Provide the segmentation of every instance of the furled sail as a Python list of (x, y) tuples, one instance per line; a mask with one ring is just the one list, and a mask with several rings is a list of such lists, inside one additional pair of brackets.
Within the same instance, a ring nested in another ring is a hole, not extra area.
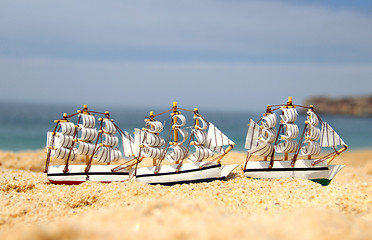
[[(195, 148), (195, 152), (188, 158), (188, 161), (195, 162), (204, 160), (213, 156), (215, 151), (223, 153), (223, 146), (229, 145), (233, 145), (235, 143), (231, 140), (210, 122), (209, 123), (199, 116), (194, 117), (194, 119), (198, 120), (200, 125), (195, 125), (194, 129), (192, 130), (196, 140), (193, 144)], [(204, 132), (208, 127), (208, 133)]]
[(288, 108), (284, 105), (281, 109), (283, 113), (284, 114), (280, 115), (281, 118), (283, 122), (282, 125), (285, 133), (281, 136), (282, 141), (276, 145), (275, 146), (275, 151), (278, 153), (293, 153), (297, 150), (298, 146), (297, 142), (292, 139), (294, 139), (298, 136), (299, 132), (298, 126), (294, 123), (296, 121), (297, 117), (297, 111), (295, 107)]
[(273, 143), (276, 139), (276, 131), (274, 128), (276, 124), (277, 120), (275, 113), (271, 113), (261, 118), (262, 123), (261, 127), (251, 119), (249, 125), (247, 133), (246, 140), (245, 148), (248, 149), (248, 153), (252, 155), (262, 156), (264, 157), (271, 156), (274, 148)]
[(111, 148), (112, 147), (100, 147), (98, 151), (97, 155), (95, 158), (95, 160), (102, 162), (108, 163), (109, 162), (117, 161), (121, 156), (121, 152), (119, 150)]
[(87, 155), (85, 156), (93, 155), (96, 149), (96, 144), (92, 142), (97, 139), (98, 133), (96, 129), (95, 128), (95, 116), (83, 113), (79, 115), (82, 121), (82, 123), (78, 125), (78, 130), (80, 133), (80, 138), (77, 139), (78, 142), (77, 151), (76, 153), (80, 155)]
[[(136, 156), (147, 157), (155, 159), (164, 159), (165, 155), (165, 149), (162, 148), (165, 143), (164, 139), (158, 134), (163, 130), (163, 124), (158, 121), (153, 120), (146, 122), (146, 128), (143, 130), (135, 129), (135, 138), (134, 142), (137, 149), (134, 154)], [(128, 141), (129, 144), (127, 148), (131, 146), (132, 142)]]
[(316, 127), (319, 123), (319, 120), (317, 116), (314, 112), (313, 110), (309, 109), (307, 112), (307, 118), (306, 122), (307, 124), (305, 132), (305, 140), (303, 141), (303, 145), (301, 148), (301, 155), (319, 155), (321, 151), (320, 145), (319, 142), (317, 142), (320, 138), (320, 129)]
[[(102, 139), (103, 139), (96, 153), (94, 158), (96, 161), (103, 162), (107, 163), (119, 160), (119, 159), (122, 155), (121, 152), (115, 147), (118, 145), (119, 141), (118, 137), (116, 136), (115, 135), (117, 131), (115, 124), (114, 124), (112, 119), (108, 118), (107, 119), (103, 119), (103, 125), (101, 130), (100, 131), (102, 134)], [(95, 151), (94, 147), (92, 151)], [(94, 154), (94, 152), (90, 154), (90, 155)]]
[[(181, 114), (174, 114), (172, 117), (174, 124), (173, 122), (172, 128), (174, 129), (174, 133), (178, 135), (181, 135), (182, 139), (180, 140), (179, 141), (178, 136), (173, 143), (171, 143), (170, 150), (165, 157), (166, 160), (172, 162), (178, 161), (182, 160), (186, 158), (188, 154), (188, 149), (181, 144), (186, 141), (188, 137), (188, 132), (185, 130), (181, 128), (181, 127), (185, 126), (186, 122), (186, 118)], [(176, 122), (174, 121), (177, 120)]]
[(173, 162), (185, 159), (187, 156), (188, 151), (186, 147), (182, 145), (174, 145), (169, 148), (173, 149), (166, 155), (165, 159), (168, 161)]
[(51, 156), (61, 159), (74, 161), (77, 157), (77, 149), (73, 147), (73, 136), (75, 133), (76, 128), (75, 127), (74, 123), (68, 122), (60, 122), (58, 123), (60, 131), (61, 132), (56, 132), (54, 135), (52, 132), (48, 132), (47, 135), (47, 147), (51, 149), (47, 150), (50, 151)]
[(339, 136), (328, 123), (324, 122), (322, 125), (322, 127), (320, 139), (320, 146), (323, 147), (336, 147), (341, 145), (345, 145), (344, 141)]

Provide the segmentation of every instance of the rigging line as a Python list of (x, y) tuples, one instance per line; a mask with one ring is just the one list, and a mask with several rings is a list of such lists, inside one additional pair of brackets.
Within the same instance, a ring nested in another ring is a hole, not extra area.
[(97, 147), (100, 136), (101, 134), (101, 143), (102, 141), (102, 132), (103, 124), (103, 120), (101, 120), (100, 123), (100, 130), (98, 134), (94, 149), (92, 154), (88, 162), (87, 166), (85, 170), (85, 171), (87, 174), (90, 169), (94, 154), (98, 152), (98, 148)]
[(252, 155), (251, 153), (250, 155), (248, 150), (247, 152), (246, 159), (244, 167), (243, 171), (244, 170), (245, 170), (249, 160), (250, 160), (250, 159)]
[(184, 111), (193, 112), (195, 111), (192, 110), (185, 109), (183, 108), (179, 108), (179, 107), (177, 108)]
[(194, 132), (192, 131), (190, 136), (189, 139), (187, 146), (187, 150), (185, 156), (186, 154), (186, 157), (180, 161), (179, 166), (178, 164), (177, 169), (178, 171), (181, 167), (184, 161), (187, 157), (189, 153), (190, 149), (190, 146), (191, 140), (194, 140)]
[[(170, 139), (174, 133), (172, 130), (172, 124), (169, 125), (167, 140), (166, 138), (166, 140), (167, 144), (163, 147), (163, 151), (161, 157), (157, 163), (157, 165), (155, 169), (155, 172), (158, 172), (160, 169), (162, 161), (165, 159), (166, 155), (167, 152), (170, 146), (169, 142), (170, 140)], [(171, 116), (171, 123), (173, 119), (172, 118)]]
[[(271, 155), (270, 159), (269, 168), (272, 168), (274, 162), (275, 148), (274, 148)], [(282, 126), (284, 125), (280, 124), (279, 127), (276, 138), (274, 144), (275, 145), (277, 145), (279, 141), (278, 140), (280, 132), (281, 131), (283, 127)]]
[(293, 168), (294, 166), (294, 165), (296, 161), (299, 154), (301, 147), (302, 149), (303, 143), (303, 138), (305, 134), (305, 132), (307, 128), (307, 125), (309, 124), (305, 124), (305, 126), (301, 136), (299, 140), (298, 149), (297, 147), (295, 154), (294, 154), (291, 164)]
[[(74, 147), (75, 143), (75, 141), (72, 141), (71, 146), (70, 145), (68, 156), (66, 162), (65, 167), (63, 171), (65, 174), (68, 170), (68, 167), (71, 154), (72, 151)], [(77, 138), (77, 129), (79, 128), (75, 128), (73, 139), (75, 139), (76, 136)], [(77, 124), (79, 124), (81, 120), (81, 116), (79, 116)]]
[[(51, 149), (48, 148), (46, 163), (45, 169), (44, 171), (45, 173), (49, 170), (48, 169), (50, 162)], [(59, 123), (57, 122), (54, 128), (51, 141), (51, 145), (53, 145), (50, 147), (53, 147), (55, 139), (55, 135), (57, 127), (59, 126), (59, 130), (61, 127), (60, 128)]]
[(312, 109), (314, 113), (315, 113), (319, 120), (322, 125), (324, 122), (319, 115), (314, 109)]
[(156, 117), (164, 114), (169, 112), (173, 110), (174, 109), (171, 109), (167, 110), (158, 114), (154, 115), (154, 117)]
[(99, 112), (88, 110), (84, 112), (99, 114), (104, 115), (107, 115), (105, 113)]
[(81, 113), (74, 113), (69, 115), (68, 116), (67, 114), (66, 119), (62, 119), (60, 120), (65, 120), (72, 117), (77, 115)]

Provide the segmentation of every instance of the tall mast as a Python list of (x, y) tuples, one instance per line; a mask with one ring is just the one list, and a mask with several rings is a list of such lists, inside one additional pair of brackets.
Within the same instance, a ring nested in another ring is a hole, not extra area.
[[(173, 118), (173, 122), (172, 126), (173, 130), (173, 135), (174, 137), (173, 142), (170, 142), (170, 145), (177, 145), (178, 141), (178, 131), (176, 127), (173, 125), (177, 124), (178, 118), (174, 115), (177, 115), (181, 113), (178, 111), (177, 102), (174, 101), (173, 104), (173, 113), (172, 111), (171, 115)], [(175, 161), (176, 164), (179, 164), (179, 161)]]
[[(145, 119), (145, 122), (154, 121), (155, 121), (154, 117), (154, 113), (152, 110), (149, 115), (149, 119)], [(157, 159), (153, 158), (153, 166), (156, 166), (157, 164)], [(153, 131), (154, 127), (153, 125), (152, 125), (150, 127)], [(157, 135), (158, 135), (158, 133), (154, 133)]]
[[(299, 131), (298, 127), (295, 123), (297, 116), (296, 106), (292, 104), (292, 97), (290, 96), (289, 95), (287, 104), (285, 106), (281, 106), (281, 110), (283, 111), (283, 115), (279, 116), (281, 117), (281, 128), (283, 128), (285, 134), (281, 135), (280, 141), (284, 141), (275, 145), (275, 151), (279, 153), (284, 153), (284, 160), (288, 160), (288, 153), (294, 153), (296, 152), (298, 148), (298, 144), (294, 139), (298, 137)], [(279, 130), (278, 133), (279, 135)]]

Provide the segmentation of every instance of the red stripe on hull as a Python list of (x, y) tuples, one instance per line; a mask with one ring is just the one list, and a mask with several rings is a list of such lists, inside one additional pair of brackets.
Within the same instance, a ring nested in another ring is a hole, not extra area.
[[(61, 185), (78, 185), (83, 183), (87, 181), (59, 181), (49, 180), (52, 184)], [(106, 183), (110, 183), (113, 181), (94, 181), (97, 182)], [(121, 182), (123, 181), (119, 181), (117, 182)], [(91, 182), (93, 182), (92, 180)]]

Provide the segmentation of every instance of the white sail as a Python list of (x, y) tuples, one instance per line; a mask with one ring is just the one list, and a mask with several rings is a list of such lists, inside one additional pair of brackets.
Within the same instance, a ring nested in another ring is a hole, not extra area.
[(320, 146), (323, 147), (336, 147), (340, 145), (345, 145), (344, 141), (339, 137), (339, 136), (328, 123), (324, 122), (322, 125), (322, 127), (320, 139)]
[(148, 121), (146, 124), (150, 126), (147, 128), (147, 132), (152, 133), (160, 133), (163, 129), (163, 124), (161, 122), (157, 121)]
[(245, 149), (251, 149), (257, 146), (258, 144), (258, 138), (260, 134), (261, 130), (259, 126), (256, 122), (251, 119), (250, 120), (248, 127), (247, 135), (246, 136)]
[(208, 148), (206, 148), (202, 146), (196, 146), (196, 145), (194, 146), (196, 150), (188, 159), (189, 161), (194, 162), (201, 161), (208, 158), (212, 157), (214, 154), (212, 150)]
[(77, 151), (76, 153), (80, 155), (92, 155), (94, 152), (95, 148), (95, 144), (84, 142), (79, 142), (78, 146)]
[(277, 121), (276, 114), (274, 113), (270, 113), (272, 114), (269, 114), (261, 118), (262, 120), (261, 119), (262, 123), (262, 126), (265, 128), (272, 128), (276, 126)]
[(118, 137), (105, 133), (103, 133), (103, 136), (104, 138), (102, 142), (105, 145), (111, 147), (115, 147), (117, 146), (119, 141)]
[(47, 134), (46, 147), (52, 146), (53, 136), (53, 132), (47, 132)]
[(135, 146), (133, 137), (127, 132), (125, 130), (124, 134), (120, 135), (122, 136), (123, 150), (123, 152), (125, 157), (130, 157), (135, 155), (135, 149), (137, 149), (137, 147)]
[(144, 156), (150, 158), (156, 159), (160, 159), (160, 160), (164, 159), (165, 155), (165, 149), (158, 148), (156, 147), (145, 147), (143, 150)]
[(253, 155), (262, 156), (271, 156), (274, 148), (272, 144), (265, 141), (260, 140), (257, 142), (257, 146), (255, 146), (248, 150), (249, 154)]
[(55, 157), (66, 160), (68, 159), (72, 161), (76, 160), (76, 154), (74, 150), (71, 150), (66, 148), (60, 147), (56, 147), (54, 154)]
[(197, 130), (206, 130), (208, 127), (208, 122), (205, 121), (202, 117), (198, 116), (199, 117), (194, 117), (194, 119), (198, 119), (199, 123), (198, 127), (197, 125)]
[(165, 159), (168, 161), (173, 162), (185, 159), (187, 156), (188, 150), (182, 145), (178, 145), (174, 146), (174, 145), (169, 148), (173, 149), (166, 155)]
[(291, 108), (281, 107), (282, 112), (283, 110), (283, 115), (280, 115), (280, 116), (283, 121), (283, 122), (288, 123), (292, 123), (296, 121), (297, 117), (297, 112), (296, 108)]
[(297, 125), (293, 123), (287, 123), (283, 126), (285, 129), (285, 135), (281, 135), (287, 139), (292, 139), (297, 138), (299, 133), (299, 129)]
[(135, 128), (134, 135), (134, 140), (135, 148), (134, 153), (135, 157), (140, 157), (141, 155), (141, 150), (140, 152), (141, 148), (140, 145), (144, 144), (143, 143), (144, 136), (144, 132), (141, 130), (137, 128)]
[(59, 147), (70, 148), (72, 146), (73, 140), (73, 136), (68, 135), (64, 135), (60, 133), (56, 133), (54, 142), (54, 146)]
[(293, 153), (297, 150), (298, 144), (296, 141), (289, 139), (285, 139), (285, 140), (276, 145), (275, 146), (275, 151), (278, 153)]
[(262, 129), (261, 131), (260, 138), (265, 141), (269, 143), (273, 143), (276, 140), (277, 132), (276, 130), (271, 128), (272, 129)]
[(80, 114), (81, 118), (83, 122), (83, 123), (78, 125), (82, 128), (94, 128), (95, 126), (95, 117), (92, 115), (84, 114)]
[(317, 116), (313, 111), (309, 110), (307, 113), (308, 115), (307, 120), (309, 124), (315, 127), (319, 124), (319, 120)]
[(176, 128), (178, 132), (182, 137), (182, 139), (180, 140), (178, 140), (177, 144), (179, 145), (186, 141), (188, 137), (188, 132), (186, 130), (178, 128)]
[(107, 119), (103, 120), (103, 123), (105, 123), (105, 125), (102, 129), (105, 133), (114, 134), (118, 131), (117, 130), (114, 124), (111, 119)]
[(70, 136), (74, 135), (75, 131), (75, 124), (70, 122), (60, 122), (59, 125), (61, 128), (61, 134), (65, 135), (69, 135)]
[(207, 143), (208, 141), (207, 146), (208, 148), (212, 149), (216, 147), (220, 147), (228, 145), (234, 145), (234, 142), (231, 140), (225, 135), (217, 128), (210, 122), (207, 136), (208, 138)]
[(94, 159), (100, 162), (111, 162), (116, 161), (121, 157), (121, 153), (119, 150), (108, 147), (100, 147), (98, 151), (97, 155)]
[(82, 128), (80, 129), (81, 133), (81, 136), (79, 140), (87, 141), (89, 142), (93, 141), (97, 138), (98, 134), (96, 129), (94, 128)]
[(177, 123), (173, 124), (173, 127), (175, 127), (179, 128), (185, 126), (186, 122), (186, 120), (185, 116), (184, 116), (180, 114), (175, 114), (177, 115), (173, 115), (172, 119), (178, 118), (177, 119)]
[(303, 147), (301, 149), (301, 155), (319, 155), (321, 151), (320, 144), (317, 142), (316, 142), (309, 140), (305, 140), (304, 143)]
[(144, 141), (143, 140), (143, 144), (146, 146), (153, 147), (160, 147), (164, 145), (165, 143), (164, 139), (162, 138), (158, 135), (153, 134), (149, 133), (147, 133)]
[(313, 126), (309, 125), (306, 133), (306, 139), (314, 141), (316, 141), (320, 139), (320, 135), (321, 135), (320, 129)]
[(196, 140), (195, 139), (195, 144), (198, 145), (202, 145), (206, 144), (207, 140), (207, 133), (205, 131), (201, 130), (198, 130), (194, 129), (192, 130)]

